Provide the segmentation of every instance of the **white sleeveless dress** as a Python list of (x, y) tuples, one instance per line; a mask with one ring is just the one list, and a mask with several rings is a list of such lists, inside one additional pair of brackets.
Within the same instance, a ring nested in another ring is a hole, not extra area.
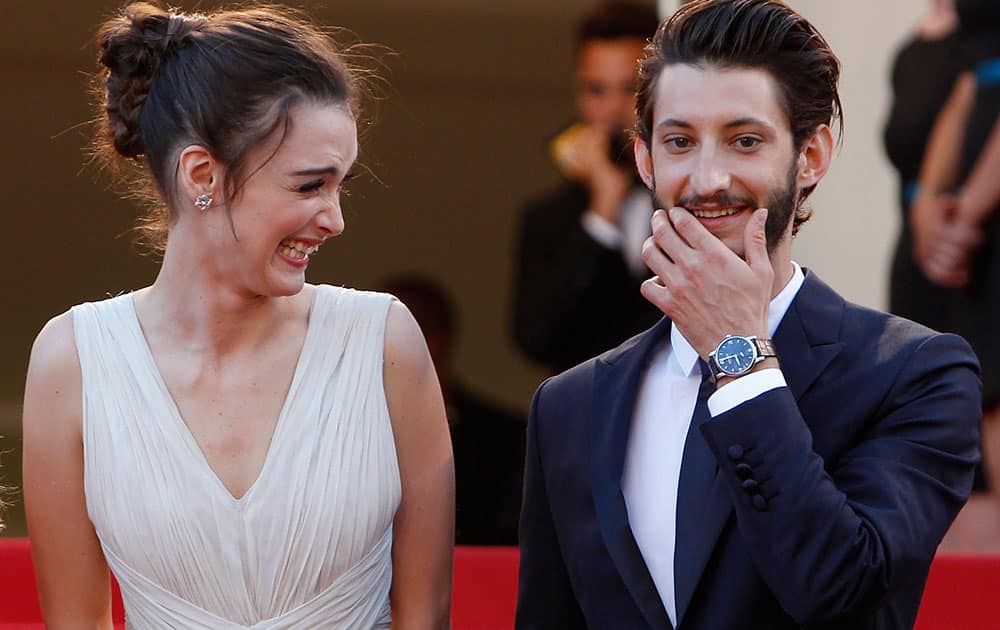
[(388, 628), (392, 524), (401, 496), (399, 470), (382, 378), (384, 337), (390, 295), (317, 285), (304, 345), (260, 475), (243, 497), (235, 499), (211, 469), (162, 380), (142, 332), (130, 294), (73, 307), (75, 337), (82, 370), (84, 475), (87, 509), (124, 599), (127, 628), (241, 629)]

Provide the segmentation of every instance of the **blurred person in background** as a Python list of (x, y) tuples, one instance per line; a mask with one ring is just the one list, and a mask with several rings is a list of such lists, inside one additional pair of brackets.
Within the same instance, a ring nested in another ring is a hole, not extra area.
[(967, 45), (959, 29), (959, 19), (952, 0), (931, 0), (929, 10), (919, 24), (916, 32), (902, 47), (894, 60), (891, 77), (893, 98), (883, 136), (887, 155), (898, 176), (898, 193), (901, 227), (891, 268), (889, 308), (890, 312), (941, 330), (946, 324), (943, 298), (947, 291), (926, 278), (914, 257), (909, 209), (916, 196), (920, 167), (935, 119), (946, 101), (958, 76), (967, 67), (966, 52)]
[(518, 520), (521, 502), (525, 440), (525, 422), (523, 418), (467, 388), (456, 374), (454, 363), (454, 350), (460, 329), (453, 303), (444, 289), (431, 279), (420, 275), (401, 275), (381, 282), (380, 289), (397, 297), (407, 305), (422, 330), (442, 387), (455, 461), (456, 495), (456, 545), (516, 545)]
[[(914, 236), (911, 210), (918, 195), (920, 170), (935, 121), (948, 99), (958, 77), (988, 54), (975, 14), (976, 6), (992, 3), (997, 0), (960, 0), (965, 17), (961, 19), (954, 0), (932, 0), (914, 35), (901, 48), (893, 64), (892, 77), (893, 98), (883, 136), (887, 154), (898, 175), (898, 193), (901, 225), (891, 266), (889, 311), (943, 332), (953, 330), (952, 290), (930, 279), (918, 263), (914, 246)], [(987, 488), (981, 465), (977, 470), (975, 489), (981, 491)], [(948, 131), (958, 140), (961, 132)]]
[(120, 585), (129, 628), (447, 628), (449, 619), (453, 546), (453, 466), (443, 402), (426, 344), (410, 312), (390, 295), (305, 283), (305, 269), (322, 244), (344, 231), (341, 192), (358, 155), (359, 76), (327, 33), (294, 10), (271, 6), (203, 14), (168, 11), (148, 3), (132, 3), (101, 25), (97, 40), (99, 59), (96, 151), (114, 165), (135, 167), (157, 201), (146, 218), (146, 233), (157, 242), (163, 260), (153, 285), (101, 301), (82, 304), (50, 320), (33, 343), (23, 407), (25, 501), (41, 603), (47, 628), (111, 628), (110, 567)]
[(936, 121), (922, 164), (917, 196), (909, 211), (913, 230), (913, 255), (924, 275), (937, 287), (928, 296), (943, 321), (933, 323), (938, 329), (960, 333), (971, 343), (982, 364), (983, 398), (983, 468), (986, 480), (978, 488), (989, 493), (974, 495), (946, 539), (943, 548), (979, 551), (1000, 551), (1000, 363), (1000, 223), (997, 219), (1000, 203), (1000, 0), (955, 0), (966, 63)]
[(641, 245), (648, 233), (652, 208), (648, 194), (637, 177), (626, 131), (633, 127), (637, 64), (646, 42), (654, 33), (659, 20), (653, 6), (617, 1), (601, 4), (579, 20), (576, 38), (576, 99), (579, 121), (557, 137), (550, 147), (555, 161), (567, 182), (529, 203), (522, 213), (517, 246), (513, 304), (513, 327), (516, 343), (526, 355), (558, 372), (619, 343), (657, 321), (659, 313), (639, 295), (639, 285), (649, 275), (641, 259)]

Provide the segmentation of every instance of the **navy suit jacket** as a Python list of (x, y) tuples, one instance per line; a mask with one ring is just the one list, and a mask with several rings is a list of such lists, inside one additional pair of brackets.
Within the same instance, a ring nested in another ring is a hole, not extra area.
[[(857, 629), (912, 628), (936, 546), (968, 497), (979, 452), (980, 388), (977, 360), (965, 340), (847, 302), (809, 271), (806, 280), (773, 336), (787, 387), (771, 390), (703, 423), (696, 436), (705, 439), (717, 470), (712, 491), (704, 498), (700, 538), (678, 548), (674, 557), (678, 629), (819, 628)], [(665, 320), (613, 350), (544, 382), (535, 394), (529, 424), (524, 498), (520, 526), (521, 556), (517, 628), (670, 629), (671, 623), (630, 530), (621, 482), (631, 421), (640, 383), (652, 351), (668, 337), (670, 321)]]

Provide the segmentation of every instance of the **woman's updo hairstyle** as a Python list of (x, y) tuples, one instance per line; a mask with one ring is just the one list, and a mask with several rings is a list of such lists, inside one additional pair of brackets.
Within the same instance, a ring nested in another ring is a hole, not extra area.
[(176, 199), (175, 182), (180, 151), (193, 143), (202, 146), (227, 168), (223, 189), (226, 203), (234, 199), (249, 176), (247, 159), (250, 152), (280, 127), (287, 133), (289, 110), (302, 101), (343, 106), (357, 117), (359, 93), (355, 71), (349, 68), (331, 38), (292, 9), (264, 6), (204, 14), (186, 14), (137, 1), (103, 24), (98, 33), (99, 62), (102, 67), (97, 86), (100, 110), (96, 147), (98, 156), (113, 165), (119, 156), (139, 164), (152, 198), (158, 202), (139, 228), (146, 241), (160, 251), (165, 244), (167, 228), (174, 222), (176, 209), (190, 205), (192, 200)]

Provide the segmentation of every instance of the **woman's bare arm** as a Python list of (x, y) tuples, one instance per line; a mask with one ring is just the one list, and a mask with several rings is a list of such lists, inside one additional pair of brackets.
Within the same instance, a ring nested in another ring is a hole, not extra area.
[(112, 629), (109, 570), (93, 526), (87, 514), (83, 481), (82, 412), (81, 372), (74, 341), (72, 315), (68, 313), (51, 320), (34, 341), (28, 370), (23, 411), (23, 472), (25, 504), (41, 603), (47, 629)]
[(977, 158), (972, 171), (966, 181), (958, 200), (958, 211), (960, 218), (976, 226), (989, 220), (1000, 204), (1000, 146), (1000, 115), (998, 115), (986, 144)]
[(948, 99), (936, 118), (921, 165), (920, 178), (920, 195), (934, 196), (952, 191), (959, 185), (958, 176), (964, 132), (973, 106), (976, 86), (974, 76), (967, 72), (959, 76)]
[(955, 201), (951, 194), (959, 184), (958, 177), (964, 132), (972, 109), (976, 87), (974, 75), (965, 72), (958, 78), (948, 100), (936, 119), (922, 163), (918, 196), (909, 209), (913, 233), (915, 257), (928, 278), (943, 286), (958, 287), (968, 282), (971, 254), (981, 242), (981, 230), (964, 222), (957, 221)]
[(394, 433), (402, 486), (402, 500), (394, 522), (393, 563), (393, 580), (391, 592), (392, 630), (436, 630), (449, 627), (454, 536), (454, 464), (443, 399), (435, 370), (419, 327), (405, 306), (395, 301), (390, 308), (387, 322), (384, 371), (386, 392)]

